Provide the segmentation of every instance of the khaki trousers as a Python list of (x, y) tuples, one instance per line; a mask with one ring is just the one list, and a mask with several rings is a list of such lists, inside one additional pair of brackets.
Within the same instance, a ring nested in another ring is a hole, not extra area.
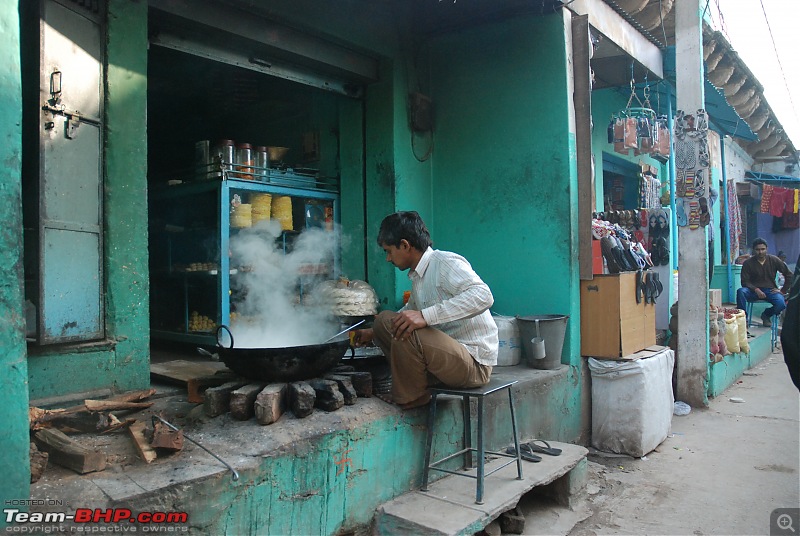
[(464, 346), (449, 336), (431, 326), (416, 330), (408, 340), (393, 340), (392, 335), (392, 321), (397, 313), (385, 310), (376, 317), (373, 327), (373, 335), (374, 343), (379, 346), (390, 361), (392, 376), (392, 395), (395, 403), (404, 404), (415, 401), (428, 394), (428, 387), (439, 384), (460, 388), (472, 388), (484, 385), (490, 380), (492, 367), (481, 364), (475, 361)]

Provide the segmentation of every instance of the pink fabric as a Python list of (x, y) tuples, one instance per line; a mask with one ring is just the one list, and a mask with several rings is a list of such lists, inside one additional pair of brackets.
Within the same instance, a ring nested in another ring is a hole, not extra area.
[(775, 217), (779, 217), (783, 216), (787, 205), (788, 198), (787, 194), (792, 193), (792, 200), (793, 198), (793, 193), (788, 189), (779, 187), (775, 187), (769, 202), (769, 214)]
[(728, 207), (730, 243), (729, 262), (732, 262), (738, 256), (739, 246), (739, 238), (742, 232), (742, 224), (740, 208), (736, 191), (736, 186), (734, 181), (728, 181), (727, 185), (728, 189)]

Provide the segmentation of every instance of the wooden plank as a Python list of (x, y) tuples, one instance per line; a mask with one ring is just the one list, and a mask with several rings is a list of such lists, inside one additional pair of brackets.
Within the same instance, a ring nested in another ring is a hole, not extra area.
[(58, 430), (42, 429), (35, 434), (35, 439), (38, 447), (43, 451), (48, 453), (50, 461), (81, 474), (104, 470), (106, 465), (106, 456), (101, 452), (93, 451), (74, 441)]
[(148, 464), (157, 458), (157, 452), (148, 444), (144, 434), (145, 428), (145, 423), (141, 422), (135, 422), (128, 427), (128, 431), (141, 458)]
[(580, 279), (589, 280), (593, 279), (592, 256), (591, 214), (595, 209), (594, 190), (594, 178), (592, 162), (591, 115), (591, 94), (590, 43), (588, 16), (582, 15), (572, 18), (572, 31), (573, 89), (573, 100), (575, 112), (575, 126), (578, 196), (578, 254)]
[(186, 385), (190, 378), (194, 378), (214, 375), (218, 371), (228, 371), (227, 367), (222, 362), (204, 361), (175, 360), (161, 363), (151, 363), (150, 370), (151, 379), (181, 385)]
[(108, 400), (85, 400), (85, 409), (92, 412), (101, 411), (109, 411), (135, 409), (145, 409), (151, 407), (155, 402), (132, 402)]

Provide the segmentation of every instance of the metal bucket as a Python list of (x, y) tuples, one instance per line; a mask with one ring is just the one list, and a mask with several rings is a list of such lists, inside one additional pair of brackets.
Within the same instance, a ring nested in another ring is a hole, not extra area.
[(563, 346), (569, 315), (531, 315), (533, 316), (517, 317), (517, 321), (520, 332), (524, 356), (527, 364), (533, 368), (549, 370), (557, 369), (561, 363)]

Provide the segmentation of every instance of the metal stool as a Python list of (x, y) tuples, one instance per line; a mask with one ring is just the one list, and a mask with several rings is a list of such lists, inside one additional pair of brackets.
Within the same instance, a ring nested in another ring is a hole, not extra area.
[[(778, 333), (779, 315), (771, 315), (771, 351), (775, 352), (774, 351), (777, 346), (778, 340)], [(746, 307), (745, 312), (747, 320), (747, 327), (749, 328), (751, 324), (752, 318), (752, 311), (754, 302), (746, 301)]]
[[(432, 397), (429, 410), (425, 462), (422, 490), (427, 492), (429, 473), (431, 469), (469, 478), (477, 479), (476, 504), (483, 504), (484, 484), (484, 477), (493, 473), (516, 461), (518, 472), (517, 480), (522, 480), (522, 467), (511, 386), (518, 380), (509, 381), (493, 378), (487, 385), (472, 389), (465, 389), (445, 387), (434, 387), (430, 389)], [(463, 399), (464, 445), (463, 449), (431, 463), (430, 459), (437, 406), (437, 398), (439, 394), (460, 395)], [(516, 454), (512, 455), (504, 452), (486, 451), (484, 444), (484, 397), (504, 389), (508, 390), (513, 436)], [(464, 469), (472, 469), (472, 452), (477, 453), (477, 475), (440, 468), (436, 466), (460, 455), (464, 455)], [(470, 397), (477, 398), (478, 410), (477, 448), (472, 447), (470, 416)], [(505, 457), (514, 458), (485, 474), (485, 457), (487, 453)]]

